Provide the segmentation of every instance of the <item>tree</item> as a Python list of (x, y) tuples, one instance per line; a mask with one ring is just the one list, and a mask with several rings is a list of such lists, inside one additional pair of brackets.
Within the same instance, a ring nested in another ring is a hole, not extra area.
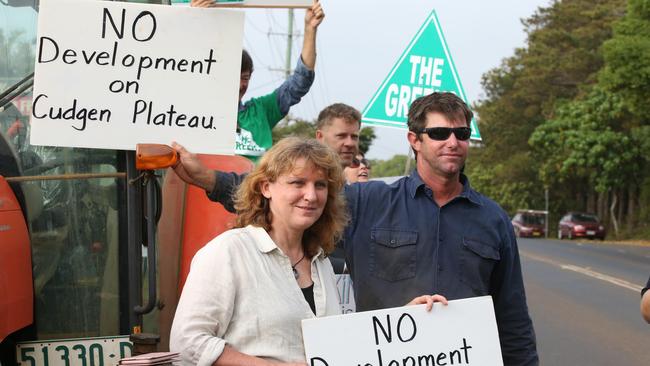
[(640, 168), (628, 183), (626, 212), (627, 220), (627, 226), (647, 237), (650, 233), (649, 221), (650, 215), (650, 174), (648, 170), (650, 166), (650, 151), (648, 139), (650, 135), (650, 118), (648, 118), (647, 103), (650, 97), (650, 0), (628, 0), (626, 15), (614, 26), (614, 36), (603, 45), (603, 55), (605, 62), (605, 66), (599, 76), (599, 80), (602, 87), (620, 97), (622, 105), (629, 116), (621, 124), (621, 128), (627, 130), (631, 138), (636, 140), (635, 145), (640, 151)]
[[(484, 141), (483, 147), (472, 151), (466, 168), (474, 187), (489, 195), (511, 212), (517, 208), (543, 208), (544, 188), (550, 188), (540, 175), (540, 161), (528, 143), (530, 137), (539, 126), (554, 118), (557, 106), (581, 95), (598, 80), (597, 76), (604, 63), (599, 48), (612, 34), (612, 24), (621, 17), (625, 9), (625, 0), (606, 1), (567, 0), (554, 2), (547, 7), (541, 8), (531, 17), (523, 21), (528, 38), (526, 47), (515, 50), (514, 55), (504, 60), (500, 66), (483, 75), (483, 86), (487, 97), (474, 105), (479, 117), (478, 121)], [(569, 204), (576, 199), (572, 192), (552, 190), (556, 196), (550, 199)], [(580, 186), (585, 181), (573, 181), (567, 176), (570, 186)]]
[[(400, 176), (404, 175), (405, 168), (408, 157), (405, 155), (395, 155), (388, 160), (372, 160), (372, 166), (371, 177), (374, 178)], [(415, 168), (415, 161), (411, 158), (411, 167)]]
[(600, 81), (607, 89), (620, 95), (624, 104), (633, 114), (642, 119), (648, 124), (647, 112), (647, 104), (650, 99), (650, 0), (630, 0), (627, 9), (627, 14), (615, 25), (613, 38), (603, 44), (603, 53), (606, 64), (600, 75)]
[(376, 137), (373, 127), (364, 127), (360, 129), (359, 142), (359, 150), (365, 155), (368, 151), (373, 141)]
[(643, 158), (636, 139), (630, 137), (627, 131), (621, 128), (621, 121), (624, 117), (621, 98), (600, 88), (596, 87), (585, 97), (567, 103), (558, 109), (556, 117), (538, 128), (529, 141), (543, 159), (541, 174), (547, 184), (561, 182), (571, 178), (583, 178), (593, 185), (599, 193), (622, 187), (639, 175)]
[(547, 184), (564, 181), (569, 179), (584, 181), (601, 195), (608, 194), (610, 199), (610, 213), (614, 227), (618, 233), (618, 217), (623, 213), (618, 214), (614, 211), (617, 205), (623, 209), (624, 203), (620, 201), (631, 185), (636, 187), (645, 173), (644, 167), (647, 159), (644, 149), (645, 142), (639, 139), (639, 135), (631, 135), (622, 122), (629, 118), (629, 114), (625, 112), (624, 104), (620, 95), (612, 93), (597, 85), (586, 95), (567, 103), (558, 109), (556, 117), (538, 128), (529, 141), (543, 159), (541, 174)]
[(284, 120), (278, 123), (272, 131), (273, 141), (275, 143), (284, 137), (293, 136), (304, 138), (314, 138), (316, 130), (315, 125), (311, 122), (305, 120), (299, 119), (294, 119), (289, 117)]

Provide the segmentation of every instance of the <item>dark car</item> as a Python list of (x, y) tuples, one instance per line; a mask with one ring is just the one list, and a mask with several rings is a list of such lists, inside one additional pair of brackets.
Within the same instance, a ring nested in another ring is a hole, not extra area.
[(518, 211), (511, 221), (515, 232), (516, 236), (521, 237), (544, 237), (546, 232), (545, 230), (546, 211), (530, 210), (518, 210)]
[(604, 240), (606, 233), (605, 227), (602, 224), (597, 216), (593, 214), (580, 212), (570, 212), (564, 215), (558, 225), (558, 238), (561, 239), (566, 238), (570, 239), (577, 238), (587, 238)]

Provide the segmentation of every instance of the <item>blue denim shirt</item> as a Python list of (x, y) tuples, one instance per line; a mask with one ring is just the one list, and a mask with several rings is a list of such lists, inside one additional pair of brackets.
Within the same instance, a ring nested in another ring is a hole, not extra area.
[(507, 214), (493, 201), (471, 189), (467, 178), (461, 174), (463, 189), (460, 195), (440, 208), (434, 200), (432, 190), (424, 184), (417, 171), (390, 185), (374, 181), (346, 186), (345, 193), (347, 199), (351, 220), (345, 232), (343, 246), (354, 288), (357, 310), (361, 311), (402, 306), (417, 296), (425, 294), (442, 294), (449, 300), (488, 295), (493, 298), (504, 363), (508, 365), (536, 365), (538, 360), (534, 330), (528, 312), (516, 240)]

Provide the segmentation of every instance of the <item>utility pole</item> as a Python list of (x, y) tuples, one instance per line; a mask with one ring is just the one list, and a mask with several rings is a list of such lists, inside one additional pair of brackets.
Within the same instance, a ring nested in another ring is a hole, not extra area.
[(548, 187), (545, 187), (545, 211), (546, 215), (545, 220), (545, 236), (547, 239), (549, 235), (548, 231), (549, 211), (549, 191)]
[(293, 33), (294, 13), (294, 9), (288, 9), (288, 23), (287, 46), (286, 52), (285, 69), (285, 79), (289, 78), (291, 74), (291, 69), (292, 45)]
[(287, 37), (286, 56), (284, 68), (270, 68), (271, 71), (276, 71), (283, 72), (285, 76), (285, 80), (289, 78), (292, 72), (292, 67), (291, 69), (292, 61), (292, 46), (294, 34), (294, 29), (293, 25), (294, 21), (294, 9), (288, 9), (288, 30), (286, 34), (282, 33), (278, 33), (270, 32), (269, 35), (278, 35)]

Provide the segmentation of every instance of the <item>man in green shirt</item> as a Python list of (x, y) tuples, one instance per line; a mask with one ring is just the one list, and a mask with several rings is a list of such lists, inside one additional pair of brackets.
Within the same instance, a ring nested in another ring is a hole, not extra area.
[[(240, 79), (238, 115), (235, 153), (256, 161), (272, 144), (272, 130), (278, 122), (288, 114), (290, 107), (298, 103), (309, 90), (315, 78), (316, 46), (316, 37), (317, 29), (324, 19), (324, 14), (319, 0), (314, 0), (312, 7), (306, 10), (303, 43), (301, 54), (293, 74), (271, 93), (260, 97), (253, 98), (242, 104), (242, 100), (248, 88), (249, 82), (253, 72), (253, 60), (247, 51), (243, 50)], [(209, 7), (214, 4), (213, 0), (193, 0), (190, 6), (199, 7)]]

